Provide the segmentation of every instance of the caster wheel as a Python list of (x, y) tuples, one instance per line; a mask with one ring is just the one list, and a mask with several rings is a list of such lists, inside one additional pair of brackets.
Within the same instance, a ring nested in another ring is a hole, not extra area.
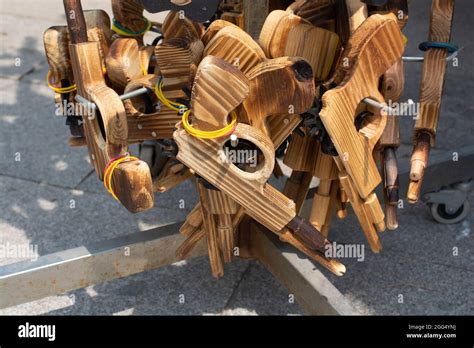
[(470, 209), (469, 201), (468, 203), (467, 199), (460, 208), (455, 212), (447, 212), (445, 204), (441, 204), (435, 203), (431, 205), (431, 213), (434, 219), (438, 222), (444, 224), (453, 224), (458, 223), (464, 220), (468, 214)]

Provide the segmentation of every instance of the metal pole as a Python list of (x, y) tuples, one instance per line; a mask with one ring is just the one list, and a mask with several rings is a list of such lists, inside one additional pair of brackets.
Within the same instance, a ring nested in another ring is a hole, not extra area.
[[(144, 87), (141, 88), (128, 93), (126, 93), (118, 97), (123, 101), (148, 93), (148, 89)], [(93, 110), (97, 108), (96, 104), (92, 102), (77, 94), (75, 98), (77, 102), (78, 102), (85, 105), (89, 108)]]

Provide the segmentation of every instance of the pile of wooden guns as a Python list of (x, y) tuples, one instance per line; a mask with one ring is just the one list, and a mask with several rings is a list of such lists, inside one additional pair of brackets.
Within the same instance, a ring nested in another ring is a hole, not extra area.
[[(113, 20), (102, 10), (83, 11), (79, 0), (64, 0), (68, 26), (53, 26), (44, 33), (45, 50), (50, 67), (48, 83), (54, 91), (57, 104), (66, 115), (71, 131), (70, 146), (87, 146), (93, 167), (108, 191), (133, 214), (153, 208), (156, 193), (170, 190), (188, 180), (195, 181), (200, 201), (190, 213), (180, 231), (187, 238), (177, 252), (182, 259), (203, 239), (207, 240), (212, 274), (217, 277), (224, 274), (223, 264), (233, 260), (244, 220), (251, 218), (337, 275), (345, 274), (345, 266), (325, 253), (332, 245), (328, 238), (332, 216), (345, 218), (350, 204), (372, 250), (377, 253), (382, 249), (378, 234), (388, 228), (397, 229), (398, 176), (395, 152), (400, 143), (398, 120), (386, 103), (399, 101), (404, 85), (402, 56), (405, 43), (401, 30), (408, 20), (407, 1), (297, 0), (288, 7), (269, 12), (258, 39), (252, 38), (242, 27), (248, 13), (238, 14), (239, 1), (207, 1), (205, 6), (200, 1), (112, 0)], [(412, 162), (410, 201), (416, 201), (429, 149), (435, 135), (442, 82), (437, 79), (436, 96), (427, 71), (432, 67), (444, 75), (446, 51), (443, 47), (429, 46), (425, 63), (426, 81), (422, 90), (422, 111), (416, 125), (416, 144)], [(449, 33), (443, 36), (438, 29), (450, 24), (454, 0), (433, 0), (432, 41), (449, 42)], [(128, 145), (152, 141), (156, 144), (156, 157), (146, 162), (128, 154)], [(299, 216), (314, 176), (320, 179), (308, 221)], [(280, 174), (282, 162), (293, 171), (281, 193), (267, 182), (271, 176)], [(171, 10), (162, 23), (152, 22), (143, 16), (145, 9), (152, 13)], [(375, 190), (382, 182), (384, 186), (384, 211)], [(158, 32), (152, 44), (145, 44), (144, 36), (147, 31)]]

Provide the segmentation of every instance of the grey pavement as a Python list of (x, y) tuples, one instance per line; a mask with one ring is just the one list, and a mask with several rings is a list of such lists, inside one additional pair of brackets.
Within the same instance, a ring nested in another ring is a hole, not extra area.
[[(67, 146), (68, 131), (62, 118), (54, 117), (53, 93), (43, 84), (48, 68), (43, 54), (42, 33), (49, 26), (64, 23), (61, 0), (36, 1), (32, 0), (14, 1), (0, 0), (0, 243), (38, 245), (38, 254), (43, 255), (183, 220), (198, 199), (190, 182), (157, 198), (157, 206), (145, 214), (131, 215), (107, 194), (91, 169), (86, 149), (72, 149)], [(378, 255), (372, 254), (366, 247), (365, 261), (343, 260), (349, 271), (340, 279), (323, 270), (323, 272), (362, 314), (474, 314), (474, 241), (471, 230), (473, 212), (464, 223), (448, 226), (435, 223), (425, 205), (421, 203), (415, 206), (406, 205), (400, 212), (400, 229), (381, 235), (384, 250)], [(226, 266), (224, 278), (216, 280), (211, 275), (207, 258), (202, 257), (144, 273), (1, 310), (0, 314), (98, 314), (136, 315), (141, 314), (202, 315), (300, 315), (305, 313), (297, 304), (288, 303), (287, 292), (259, 262), (238, 260)], [(470, 35), (473, 1), (457, 0), (453, 41), (464, 48), (460, 55), (458, 68), (449, 67), (437, 145), (440, 151), (454, 151), (473, 142), (473, 53)], [(418, 55), (417, 44), (427, 38), (429, 1), (412, 1), (409, 24), (405, 31), (409, 40), (406, 55)], [(367, 244), (352, 213), (346, 220), (333, 222), (331, 238), (339, 242)], [(406, 65), (407, 84), (404, 98), (418, 99), (421, 64)], [(403, 147), (400, 157), (406, 162), (412, 133), (413, 119), (402, 118)], [(109, 1), (83, 0), (84, 8), (104, 8), (111, 14)], [(16, 262), (21, 259), (0, 259), (0, 265)], [(181, 198), (186, 202), (183, 210), (178, 206)], [(178, 300), (183, 293), (186, 302), (181, 304)], [(460, 254), (453, 256), (455, 246)]]

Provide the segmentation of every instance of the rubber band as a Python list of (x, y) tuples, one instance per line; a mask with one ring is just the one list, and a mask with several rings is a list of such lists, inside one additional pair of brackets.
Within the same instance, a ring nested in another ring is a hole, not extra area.
[(55, 93), (62, 94), (68, 94), (77, 90), (77, 88), (76, 84), (66, 87), (59, 87), (55, 86), (50, 82), (52, 74), (49, 70), (46, 78), (46, 82), (49, 88), (53, 90)]
[(162, 104), (173, 110), (180, 112), (186, 112), (188, 109), (185, 105), (172, 101), (166, 98), (162, 90), (163, 84), (163, 79), (161, 76), (159, 80), (155, 86), (155, 93), (158, 98)]
[(148, 74), (148, 70), (146, 69), (145, 68), (141, 63), (140, 66), (140, 67), (144, 76), (147, 76)]
[(198, 138), (205, 139), (214, 139), (228, 136), (232, 134), (235, 130), (237, 126), (237, 117), (234, 111), (231, 114), (232, 120), (230, 124), (225, 127), (224, 128), (212, 131), (202, 131), (192, 127), (189, 123), (189, 117), (191, 113), (191, 110), (187, 110), (183, 115), (182, 120), (183, 126), (186, 131), (191, 135)]
[(406, 37), (403, 33), (402, 36), (403, 44), (406, 46), (408, 42), (408, 40), (407, 35)]
[(127, 154), (111, 159), (108, 163), (104, 172), (104, 185), (108, 192), (113, 196), (115, 200), (119, 200), (113, 189), (112, 184), (112, 180), (113, 174), (115, 170), (120, 164), (128, 161), (132, 161), (139, 160), (137, 157), (131, 156), (127, 152)]
[(155, 93), (161, 103), (171, 109), (179, 112), (183, 112), (182, 119), (182, 123), (185, 130), (191, 135), (198, 138), (205, 139), (214, 139), (228, 136), (232, 134), (235, 130), (237, 125), (237, 117), (234, 111), (231, 114), (232, 120), (230, 124), (224, 128), (212, 131), (202, 131), (192, 127), (189, 121), (189, 117), (192, 111), (192, 110), (184, 105), (170, 100), (165, 97), (162, 89), (163, 83), (163, 79), (161, 76), (159, 80), (155, 86)]
[(440, 49), (446, 49), (450, 55), (451, 54), (452, 54), (458, 51), (460, 51), (459, 50), (458, 46), (447, 42), (433, 42), (428, 41), (420, 43), (419, 48), (422, 51), (426, 51), (429, 49), (435, 48)]
[(112, 30), (121, 36), (132, 37), (142, 36), (143, 35), (150, 30), (152, 26), (152, 22), (147, 19), (147, 18), (143, 17), (144, 23), (145, 21), (145, 26), (143, 30), (138, 32), (134, 32), (130, 30), (125, 27), (119, 22), (114, 18), (113, 21)]

